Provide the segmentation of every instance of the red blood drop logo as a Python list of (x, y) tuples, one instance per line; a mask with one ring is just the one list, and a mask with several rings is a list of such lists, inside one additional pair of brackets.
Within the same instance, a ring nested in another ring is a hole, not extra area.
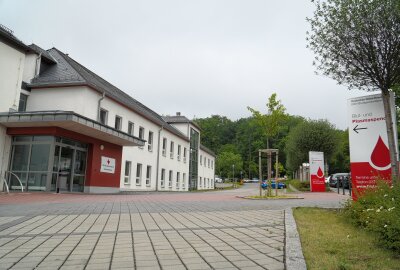
[(325, 175), (324, 174), (322, 170), (320, 166), (317, 172), (317, 177), (321, 178)]
[(383, 167), (381, 168), (388, 166), (390, 163), (390, 153), (388, 148), (383, 141), (380, 135), (373, 151), (371, 155), (371, 161), (374, 165), (378, 167)]

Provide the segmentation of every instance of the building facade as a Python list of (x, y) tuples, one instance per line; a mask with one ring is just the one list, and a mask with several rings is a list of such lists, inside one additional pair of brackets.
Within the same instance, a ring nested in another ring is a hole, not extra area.
[(0, 155), (1, 187), (8, 185), (10, 190), (23, 188), (28, 190), (75, 192), (113, 193), (123, 191), (186, 191), (192, 189), (214, 189), (214, 176), (215, 154), (200, 144), (201, 130), (194, 122), (179, 114), (173, 117), (163, 117), (102, 78), (56, 48), (45, 50), (34, 44), (28, 46), (16, 38), (9, 29), (0, 25), (0, 95)]

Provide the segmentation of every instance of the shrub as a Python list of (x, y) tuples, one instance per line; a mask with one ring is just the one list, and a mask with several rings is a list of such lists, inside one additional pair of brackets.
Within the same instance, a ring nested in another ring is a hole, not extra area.
[(348, 201), (344, 210), (344, 214), (348, 216), (353, 223), (377, 234), (379, 242), (385, 247), (396, 251), (400, 251), (400, 185), (390, 186), (383, 181), (378, 183), (377, 187), (373, 189), (369, 189), (356, 201)]

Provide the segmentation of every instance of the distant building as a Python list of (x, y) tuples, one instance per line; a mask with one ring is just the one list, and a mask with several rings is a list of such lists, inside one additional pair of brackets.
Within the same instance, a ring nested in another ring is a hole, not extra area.
[(19, 178), (26, 190), (47, 191), (112, 193), (123, 191), (186, 191), (190, 189), (214, 189), (215, 154), (200, 144), (201, 130), (196, 124), (178, 113), (174, 116), (161, 116), (88, 69), (64, 53), (55, 48), (44, 50), (33, 44), (28, 46), (14, 36), (12, 31), (0, 25), (0, 159), (0, 187), (5, 179), (11, 189), (20, 189)]

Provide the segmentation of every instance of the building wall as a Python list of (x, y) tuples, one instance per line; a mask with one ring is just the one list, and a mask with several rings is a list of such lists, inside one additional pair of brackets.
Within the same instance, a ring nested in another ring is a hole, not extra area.
[(25, 82), (29, 83), (35, 76), (37, 61), (41, 61), (39, 60), (41, 59), (37, 60), (39, 55), (32, 53), (28, 53), (30, 54), (26, 54), (25, 58), (24, 65), (22, 80)]
[(23, 52), (19, 51), (0, 41), (0, 91), (1, 95), (0, 102), (0, 112), (6, 112), (11, 109), (16, 110), (18, 109), (19, 99), (20, 92), (24, 67), (25, 55)]
[(211, 155), (203, 150), (200, 149), (199, 154), (199, 165), (198, 170), (199, 174), (198, 189), (213, 189), (214, 187), (215, 165), (215, 157)]
[[(11, 110), (17, 110), (18, 106), (22, 80), (22, 76), (24, 68), (25, 54), (22, 52), (4, 43), (0, 39), (0, 108), (0, 112), (7, 112)], [(8, 168), (9, 159), (11, 143), (11, 137), (6, 134), (6, 128), (0, 124), (0, 159), (1, 163), (0, 168), (0, 190), (2, 190), (4, 173)]]
[[(160, 150), (160, 156), (159, 177), (158, 184), (159, 190), (166, 191), (188, 191), (189, 166), (189, 150), (190, 146), (189, 142), (178, 137), (166, 130), (161, 131)], [(167, 146), (165, 155), (163, 155), (162, 144), (163, 138), (167, 138)], [(165, 168), (165, 174), (164, 185), (161, 185), (161, 170)], [(172, 172), (172, 178), (171, 185), (169, 185), (169, 173), (170, 169)], [(171, 156), (171, 141), (174, 142), (174, 148), (173, 153)], [(178, 187), (177, 184), (177, 173), (179, 172), (180, 182)], [(181, 147), (181, 153), (178, 159), (178, 148), (179, 144)], [(183, 159), (185, 147), (186, 149), (186, 160)], [(183, 178), (185, 173), (185, 180)]]
[[(162, 150), (159, 154), (158, 176), (161, 176), (161, 169), (164, 168), (167, 172), (173, 170), (173, 184), (171, 189), (167, 187), (161, 188), (159, 177), (159, 184), (157, 187), (157, 164), (158, 146), (160, 126), (150, 121), (143, 116), (131, 110), (106, 96), (101, 102), (101, 108), (107, 111), (107, 125), (114, 128), (116, 116), (122, 117), (122, 122), (121, 131), (128, 133), (128, 123), (132, 122), (134, 125), (133, 135), (139, 137), (139, 127), (144, 127), (144, 140), (148, 140), (149, 132), (153, 132), (153, 138), (152, 149), (150, 152), (148, 141), (143, 148), (135, 147), (124, 147), (122, 154), (121, 171), (120, 182), (121, 190), (127, 191), (132, 190), (155, 190), (158, 188), (163, 190), (176, 190), (176, 173), (180, 171), (180, 178), (182, 183), (184, 172), (186, 177), (185, 189), (180, 186), (178, 190), (183, 190), (187, 190), (187, 185), (189, 169), (188, 157), (186, 163), (183, 162), (183, 150), (185, 146), (188, 152), (189, 142), (164, 129), (161, 132), (161, 139), (160, 144), (162, 144), (162, 138), (166, 137), (168, 142), (167, 157), (162, 156)], [(97, 120), (98, 108), (98, 102), (102, 95), (98, 92), (86, 86), (76, 86), (72, 87), (44, 88), (32, 89), (28, 100), (27, 111), (46, 110), (60, 110), (73, 111), (86, 117)], [(126, 160), (131, 162), (129, 182), (125, 184), (125, 170)], [(139, 184), (136, 184), (137, 163), (142, 164), (142, 171)], [(175, 142), (174, 159), (170, 158), (169, 153), (171, 140)], [(146, 174), (147, 166), (151, 166), (150, 184), (146, 185)], [(181, 145), (182, 156), (180, 160), (176, 159), (178, 145)]]
[(32, 89), (27, 104), (27, 111), (59, 110), (72, 111), (92, 119), (97, 120), (97, 113), (98, 101), (101, 96), (101, 94), (85, 86), (76, 86), (72, 87), (64, 87)]

